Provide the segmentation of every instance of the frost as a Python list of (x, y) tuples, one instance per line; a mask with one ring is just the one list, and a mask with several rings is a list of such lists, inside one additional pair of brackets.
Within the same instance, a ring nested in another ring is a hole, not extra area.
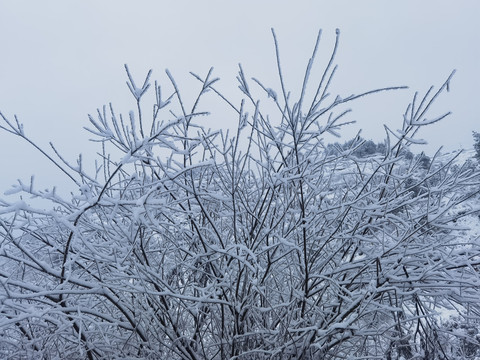
[(11, 195), (16, 194), (22, 191), (23, 191), (23, 189), (22, 187), (17, 185), (13, 185), (11, 189), (5, 191), (4, 194), (5, 195)]
[(269, 88), (267, 89), (268, 97), (274, 98), (273, 99), (273, 100), (277, 100), (277, 95), (275, 91), (273, 89)]
[(129, 153), (127, 154), (121, 158), (120, 163), (123, 164), (127, 164), (135, 161), (136, 160), (135, 157), (134, 157)]

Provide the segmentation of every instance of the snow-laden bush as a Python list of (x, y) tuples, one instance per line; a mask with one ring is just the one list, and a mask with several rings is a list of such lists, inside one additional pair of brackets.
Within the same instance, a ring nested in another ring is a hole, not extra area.
[[(9, 358), (293, 359), (451, 358), (452, 350), (442, 342), (437, 321), (443, 310), (471, 316), (478, 315), (480, 250), (478, 241), (458, 237), (459, 225), (453, 221), (476, 210), (459, 213), (454, 210), (476, 194), (479, 174), (455, 165), (455, 159), (439, 162), (436, 155), (426, 167), (419, 159), (404, 159), (410, 144), (423, 142), (416, 137), (418, 131), (445, 116), (430, 116), (431, 103), (447, 88), (451, 77), (436, 91), (431, 90), (423, 97), (416, 95), (405, 112), (400, 131), (387, 130), (384, 154), (363, 158), (352, 155), (362, 142), (339, 152), (328, 152), (321, 138), (328, 133), (338, 134), (349, 111), (344, 107), (361, 96), (392, 88), (372, 91), (363, 94), (331, 97), (328, 92), (333, 75), (336, 44), (326, 68), (313, 87), (309, 83), (319, 41), (307, 66), (300, 93), (295, 100), (284, 82), (275, 38), (280, 89), (273, 90), (257, 80), (250, 82), (241, 67), (237, 79), (245, 100), (238, 104), (223, 96), (211, 71), (204, 77), (194, 75), (202, 87), (190, 108), (169, 72), (172, 91), (166, 99), (156, 82), (152, 117), (147, 118), (140, 102), (150, 86), (150, 72), (141, 87), (136, 86), (127, 67), (128, 85), (139, 107), (126, 118), (118, 115), (110, 105), (91, 117), (91, 131), (102, 148), (95, 174), (88, 174), (83, 166), (52, 159), (78, 187), (79, 194), (64, 200), (53, 190), (39, 191), (31, 184), (20, 183), (8, 192), (24, 192), (53, 203), (53, 210), (41, 210), (25, 202), (0, 201), (0, 355)], [(203, 100), (209, 97), (227, 105), (238, 126), (234, 134), (202, 127), (206, 116), (213, 116), (202, 109)], [(21, 124), (3, 117), (3, 130), (28, 140)], [(277, 111), (266, 114), (258, 99), (264, 97)]]

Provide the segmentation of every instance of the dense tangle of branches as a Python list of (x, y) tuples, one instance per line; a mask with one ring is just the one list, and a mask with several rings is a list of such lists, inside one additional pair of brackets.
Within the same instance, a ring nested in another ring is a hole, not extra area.
[[(38, 209), (22, 201), (0, 201), (0, 354), (7, 357), (52, 358), (291, 359), (453, 358), (457, 355), (445, 341), (447, 335), (439, 329), (438, 312), (447, 309), (476, 317), (479, 297), (479, 243), (458, 237), (461, 230), (454, 221), (475, 211), (458, 212), (458, 208), (478, 192), (478, 171), (456, 165), (455, 158), (440, 160), (437, 153), (426, 166), (418, 157), (405, 158), (410, 145), (420, 143), (416, 132), (447, 115), (430, 118), (431, 103), (448, 87), (450, 77), (438, 90), (430, 89), (424, 96), (416, 95), (404, 113), (401, 131), (388, 130), (383, 152), (367, 157), (357, 156), (365, 142), (359, 137), (335, 152), (323, 143), (325, 134), (337, 134), (348, 121), (348, 104), (362, 96), (395, 88), (375, 90), (364, 94), (332, 97), (328, 92), (334, 73), (337, 42), (327, 65), (316, 84), (310, 86), (310, 76), (319, 45), (320, 33), (295, 102), (284, 83), (276, 37), (275, 41), (280, 87), (276, 92), (255, 79), (250, 83), (241, 67), (237, 79), (245, 100), (236, 105), (220, 92), (211, 69), (205, 77), (193, 75), (202, 87), (189, 108), (170, 72), (171, 94), (166, 100), (159, 85), (154, 82), (155, 102), (150, 120), (142, 111), (141, 99), (150, 87), (150, 72), (141, 87), (137, 87), (127, 67), (128, 84), (138, 108), (126, 118), (118, 115), (110, 104), (91, 117), (91, 132), (102, 148), (95, 174), (87, 174), (80, 162), (75, 166), (42, 150), (81, 191), (67, 200), (53, 190), (38, 191), (33, 184), (18, 183), (9, 193), (24, 192), (52, 203), (51, 210)], [(201, 126), (205, 116), (215, 116), (202, 110), (202, 98), (210, 96), (227, 105), (237, 124), (233, 135)], [(3, 117), (2, 129), (29, 141), (21, 123)], [(258, 98), (275, 105), (276, 113), (265, 114)]]

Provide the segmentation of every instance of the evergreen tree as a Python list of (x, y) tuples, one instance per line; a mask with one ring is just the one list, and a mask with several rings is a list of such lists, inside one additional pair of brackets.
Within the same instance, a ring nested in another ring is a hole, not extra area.
[(474, 148), (476, 152), (476, 157), (480, 162), (480, 133), (473, 131), (474, 144)]

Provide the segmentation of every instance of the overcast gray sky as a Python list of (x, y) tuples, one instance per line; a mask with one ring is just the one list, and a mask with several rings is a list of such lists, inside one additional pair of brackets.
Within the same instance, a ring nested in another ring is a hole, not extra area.
[[(353, 105), (353, 118), (359, 122), (346, 135), (351, 136), (362, 127), (364, 137), (380, 141), (384, 136), (383, 122), (396, 129), (401, 126), (401, 115), (415, 91), (425, 92), (430, 85), (441, 85), (453, 69), (457, 69), (450, 92), (438, 100), (436, 114), (450, 109), (454, 114), (442, 123), (428, 128), (422, 136), (431, 143), (425, 148), (429, 153), (443, 144), (447, 150), (472, 146), (471, 130), (480, 131), (480, 118), (477, 111), (480, 55), (480, 1), (407, 0), (397, 1), (317, 1), (247, 0), (161, 1), (86, 0), (80, 1), (52, 0), (47, 1), (1, 0), (0, 8), (0, 110), (11, 119), (17, 113), (27, 133), (46, 149), (50, 140), (72, 161), (77, 153), (88, 153), (90, 146), (82, 127), (88, 125), (87, 115), (110, 101), (119, 111), (126, 112), (135, 106), (126, 86), (123, 64), (127, 63), (138, 81), (151, 67), (154, 71), (153, 78), (166, 83), (165, 67), (171, 71), (181, 85), (188, 86), (188, 71), (205, 74), (211, 65), (222, 79), (221, 85), (228, 91), (234, 88), (237, 64), (241, 62), (248, 75), (258, 77), (273, 88), (276, 84), (273, 43), (270, 28), (274, 26), (280, 42), (283, 65), (291, 88), (297, 90), (318, 30), (324, 29), (320, 57), (328, 57), (335, 38), (335, 28), (341, 28), (341, 39), (336, 62), (340, 65), (334, 87), (345, 95), (384, 86), (408, 85), (411, 89), (400, 92), (377, 95)], [(19, 178), (26, 180), (34, 173), (40, 186), (60, 185), (64, 180), (59, 172), (26, 144), (6, 133), (0, 131), (0, 187), (2, 191)], [(229, 126), (223, 119), (218, 121), (218, 127)]]

